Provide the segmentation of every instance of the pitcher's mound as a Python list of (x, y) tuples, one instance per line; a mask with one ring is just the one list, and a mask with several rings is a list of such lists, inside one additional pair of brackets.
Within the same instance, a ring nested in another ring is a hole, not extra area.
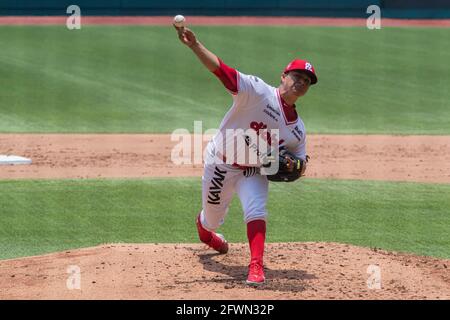
[(248, 245), (231, 243), (228, 255), (218, 255), (199, 244), (117, 244), (51, 254), (42, 256), (0, 261), (0, 299), (450, 299), (450, 260), (422, 257), (334, 243), (286, 243), (268, 244), (265, 259), (267, 283), (259, 288), (248, 287), (245, 282), (249, 257)]

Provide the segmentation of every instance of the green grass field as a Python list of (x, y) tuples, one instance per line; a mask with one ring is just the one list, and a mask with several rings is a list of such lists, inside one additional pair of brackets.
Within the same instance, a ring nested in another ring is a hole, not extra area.
[[(6, 181), (0, 182), (0, 258), (7, 258), (30, 255), (113, 242), (147, 243), (152, 242), (198, 242), (194, 221), (201, 204), (200, 179), (150, 179), (146, 180), (70, 180)], [(272, 184), (268, 205), (269, 213), (268, 242), (299, 241), (332, 241), (450, 258), (450, 217), (447, 212), (450, 205), (450, 185), (441, 185), (353, 181), (307, 180), (302, 183), (290, 184)], [(246, 242), (246, 234), (239, 202), (235, 197), (225, 224), (221, 229), (231, 242)]]
[[(192, 129), (194, 120), (203, 120), (203, 130), (218, 127), (232, 100), (219, 81), (202, 66), (188, 49), (180, 44), (172, 27), (116, 26), (83, 26), (81, 30), (71, 31), (61, 26), (0, 26), (0, 132), (79, 133), (168, 133), (177, 128)], [(373, 31), (359, 28), (303, 27), (193, 27), (200, 40), (227, 63), (245, 73), (258, 75), (274, 86), (278, 84), (281, 71), (292, 58), (301, 57), (309, 59), (317, 69), (319, 82), (300, 103), (300, 112), (309, 133), (450, 134), (450, 28), (385, 28)], [(198, 242), (193, 218), (201, 207), (200, 179), (125, 180), (84, 180), (0, 181), (0, 259), (11, 258), (114, 242)], [(306, 180), (292, 184), (270, 184), (268, 241), (331, 241), (450, 258), (450, 185), (407, 183), (319, 180)], [(235, 198), (223, 231), (231, 242), (247, 240), (239, 202)]]
[[(0, 114), (0, 132), (170, 132), (176, 128), (192, 129), (194, 119), (204, 121), (204, 129), (217, 127), (231, 102), (231, 98), (216, 78), (204, 69), (189, 50), (180, 43), (172, 27), (132, 26), (83, 26), (81, 30), (69, 31), (63, 26), (0, 26)], [(200, 40), (227, 63), (246, 73), (258, 75), (274, 86), (278, 84), (281, 71), (293, 57), (307, 58), (316, 66), (320, 81), (300, 103), (300, 113), (310, 133), (450, 134), (450, 43), (450, 28), (385, 28), (373, 31), (363, 28), (301, 27), (193, 27)]]

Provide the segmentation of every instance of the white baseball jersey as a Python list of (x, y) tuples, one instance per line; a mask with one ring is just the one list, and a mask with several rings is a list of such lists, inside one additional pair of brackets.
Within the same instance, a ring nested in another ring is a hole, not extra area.
[[(202, 203), (203, 209), (200, 217), (203, 227), (212, 231), (216, 229), (223, 223), (234, 193), (238, 194), (243, 210), (245, 223), (255, 220), (266, 220), (267, 214), (266, 205), (269, 185), (267, 177), (258, 173), (254, 168), (246, 169), (253, 170), (253, 175), (245, 175), (238, 165), (247, 167), (256, 167), (261, 166), (253, 163), (223, 163), (223, 155), (219, 151), (223, 150), (223, 139), (226, 135), (227, 129), (238, 129), (259, 131), (263, 129), (279, 129), (279, 145), (283, 146), (300, 158), (306, 159), (306, 138), (304, 125), (294, 108), (284, 103), (279, 94), (278, 89), (267, 84), (258, 77), (243, 74), (221, 63), (221, 67), (215, 73), (233, 95), (233, 104), (220, 124), (219, 131), (208, 145), (204, 171), (202, 178)], [(238, 135), (238, 139), (245, 139), (245, 135)], [(249, 144), (243, 144), (244, 148), (249, 148)], [(230, 144), (227, 138), (225, 145)], [(237, 152), (243, 151), (238, 149)]]
[[(252, 76), (237, 72), (237, 92), (232, 92), (233, 96), (233, 104), (231, 108), (225, 116), (220, 125), (219, 132), (213, 139), (216, 148), (222, 150), (223, 147), (218, 148), (224, 143), (226, 144), (225, 150), (232, 147), (233, 141), (227, 138), (225, 142), (222, 142), (223, 137), (227, 137), (226, 129), (241, 129), (246, 130), (251, 129), (258, 133), (262, 129), (270, 130), (275, 129), (279, 129), (279, 143), (280, 147), (285, 147), (299, 158), (305, 160), (306, 156), (306, 136), (303, 122), (296, 112), (294, 108), (284, 103), (277, 88), (272, 87), (256, 76)], [(247, 158), (243, 161), (236, 163), (242, 166), (261, 166), (262, 164), (249, 163)], [(234, 147), (235, 152), (243, 152), (235, 147)]]

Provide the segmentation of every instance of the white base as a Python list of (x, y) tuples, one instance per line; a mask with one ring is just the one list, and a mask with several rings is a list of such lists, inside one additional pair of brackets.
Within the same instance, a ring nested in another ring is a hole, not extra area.
[(31, 164), (32, 162), (32, 160), (24, 157), (12, 155), (0, 155), (0, 165), (7, 165), (26, 164)]

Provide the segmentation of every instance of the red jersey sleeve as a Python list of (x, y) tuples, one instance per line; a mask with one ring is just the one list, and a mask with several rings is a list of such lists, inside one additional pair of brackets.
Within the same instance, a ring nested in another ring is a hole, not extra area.
[(217, 69), (213, 72), (219, 79), (228, 90), (233, 94), (237, 94), (238, 92), (238, 74), (237, 70), (228, 66), (219, 58), (220, 65), (218, 69)]

